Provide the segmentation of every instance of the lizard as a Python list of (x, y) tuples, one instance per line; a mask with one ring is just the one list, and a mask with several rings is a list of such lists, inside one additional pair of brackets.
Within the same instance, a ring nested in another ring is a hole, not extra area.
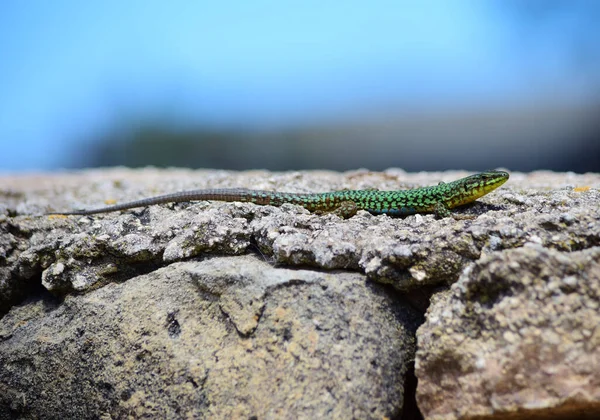
[(237, 188), (227, 189), (205, 189), (184, 191), (93, 209), (84, 209), (62, 212), (51, 212), (46, 215), (91, 215), (149, 206), (158, 204), (206, 200), (232, 202), (246, 202), (262, 205), (280, 206), (286, 203), (299, 205), (315, 213), (320, 214), (332, 212), (343, 218), (353, 217), (359, 210), (365, 210), (374, 215), (385, 214), (392, 216), (406, 216), (418, 213), (433, 213), (440, 218), (451, 216), (450, 209), (470, 203), (496, 189), (508, 180), (509, 174), (504, 171), (491, 170), (472, 175), (447, 183), (441, 182), (437, 185), (406, 190), (381, 191), (377, 190), (347, 190), (319, 193), (291, 193)]

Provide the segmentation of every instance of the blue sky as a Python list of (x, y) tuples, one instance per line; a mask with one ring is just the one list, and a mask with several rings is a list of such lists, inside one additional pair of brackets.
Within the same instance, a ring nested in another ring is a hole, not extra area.
[[(407, 108), (458, 107), (524, 97), (560, 85), (567, 75), (563, 59), (551, 32), (527, 50), (512, 33), (509, 17), (490, 2), (429, 0), (417, 2), (387, 1), (369, 2), (350, 0), (333, 2), (315, 1), (178, 1), (115, 1), (89, 2), (40, 0), (27, 2), (7, 1), (0, 4), (0, 171), (55, 169), (65, 164), (71, 145), (126, 116), (166, 114), (180, 120), (219, 125), (283, 126), (323, 120), (343, 113), (386, 104)], [(569, 92), (578, 92), (577, 86), (569, 86)]]

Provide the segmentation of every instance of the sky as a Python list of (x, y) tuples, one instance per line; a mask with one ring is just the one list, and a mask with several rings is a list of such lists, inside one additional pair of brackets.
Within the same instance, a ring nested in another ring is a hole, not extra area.
[[(85, 2), (60, 0), (23, 2), (8, 0), (0, 3), (0, 171), (54, 170), (66, 164), (72, 145), (126, 116), (169, 115), (176, 120), (214, 125), (267, 127), (309, 123), (378, 105), (392, 104), (418, 109), (477, 106), (481, 103), (521, 100), (552, 89), (576, 99), (586, 95), (587, 85), (574, 79), (559, 44), (565, 41), (554, 31), (515, 36), (515, 16), (505, 12), (498, 2), (426, 0), (418, 2), (388, 1), (230, 1), (119, 1)], [(578, 23), (566, 13), (561, 24), (570, 26)]]

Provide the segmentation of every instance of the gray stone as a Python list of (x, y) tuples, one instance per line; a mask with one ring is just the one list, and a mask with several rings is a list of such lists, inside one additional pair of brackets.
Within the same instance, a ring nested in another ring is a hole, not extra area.
[(468, 269), (451, 289), (435, 296), (427, 314), (427, 321), (417, 330), (418, 348), (416, 360), (416, 373), (419, 379), (417, 397), (420, 408), (427, 419), (498, 418), (503, 414), (515, 419), (536, 418), (544, 413), (551, 418), (600, 418), (600, 247), (568, 253), (545, 249), (537, 244), (514, 250), (492, 253)]
[(14, 308), (0, 322), (0, 418), (123, 418), (129, 416), (137, 418), (300, 418), (380, 418), (399, 415), (403, 399), (403, 376), (414, 353), (415, 315), (395, 302), (381, 287), (367, 283), (363, 275), (355, 273), (332, 273), (274, 268), (251, 255), (175, 263), (120, 284), (112, 283), (84, 295), (68, 296), (60, 303), (39, 299)]
[[(455, 179), (466, 173), (437, 175), (375, 174), (361, 171), (344, 175), (327, 172), (269, 175), (261, 172), (229, 173), (222, 171), (167, 171), (149, 170), (91, 172), (97, 182), (75, 190), (77, 195), (56, 195), (51, 188), (29, 192), (27, 178), (12, 182), (23, 191), (13, 205), (22, 209), (18, 217), (6, 217), (0, 228), (5, 230), (3, 252), (14, 249), (2, 265), (0, 285), (4, 296), (24, 296), (17, 289), (31, 285), (41, 275), (44, 287), (56, 294), (84, 291), (149, 270), (149, 266), (160, 266), (168, 263), (206, 254), (239, 255), (257, 248), (274, 263), (323, 269), (346, 269), (363, 272), (374, 281), (390, 284), (402, 291), (455, 282), (465, 266), (487, 252), (517, 247), (529, 242), (563, 250), (577, 250), (600, 244), (599, 176), (544, 174), (549, 183), (559, 187), (553, 191), (539, 186), (540, 178), (532, 174), (531, 181), (516, 173), (506, 185), (458, 213), (479, 216), (472, 220), (435, 219), (433, 215), (415, 215), (403, 219), (371, 215), (363, 211), (349, 220), (341, 220), (335, 215), (316, 216), (297, 206), (287, 205), (281, 208), (263, 207), (245, 203), (199, 203), (159, 206), (94, 216), (45, 217), (35, 216), (43, 211), (97, 206), (108, 198), (123, 201), (188, 188), (234, 186), (305, 192), (378, 186), (382, 189), (392, 189), (404, 186), (393, 180), (409, 178), (423, 185)], [(16, 299), (0, 299), (0, 312), (5, 312)], [(104, 179), (127, 179), (131, 187), (125, 189), (122, 182), (108, 182)], [(596, 185), (584, 192), (566, 185)], [(516, 193), (530, 201), (529, 206), (513, 199)], [(45, 186), (36, 177), (35, 186), (39, 188)], [(74, 179), (57, 177), (73, 184)], [(163, 188), (157, 190), (155, 183), (160, 181)]]
[[(600, 174), (513, 173), (506, 185), (456, 212), (471, 219), (436, 219), (432, 214), (395, 218), (360, 213), (344, 221), (333, 214), (316, 215), (292, 204), (278, 208), (241, 203), (201, 202), (162, 205), (92, 216), (43, 216), (46, 211), (97, 207), (186, 189), (241, 187), (294, 192), (310, 192), (349, 189), (403, 189), (451, 181), (468, 174), (464, 172), (408, 174), (395, 168), (379, 174), (363, 170), (344, 173), (321, 171), (280, 173), (147, 169), (139, 170), (113, 169), (71, 173), (0, 177), (0, 397), (4, 408), (23, 417), (64, 417), (123, 416), (293, 417), (298, 416), (374, 418), (399, 415), (402, 406), (404, 375), (411, 358), (414, 311), (401, 296), (424, 309), (433, 290), (444, 290), (456, 282), (455, 290), (434, 294), (434, 303), (419, 336), (419, 401), (427, 418), (454, 418), (461, 415), (549, 416), (572, 415), (582, 409), (597, 415), (598, 378), (581, 367), (597, 368), (596, 329), (584, 323), (596, 322), (599, 303), (594, 284), (582, 289), (596, 269), (592, 262), (600, 243)], [(543, 354), (532, 354), (528, 343), (536, 336)], [(490, 349), (489, 358), (471, 359), (478, 349)], [(555, 279), (540, 281), (540, 272), (556, 270)], [(504, 303), (494, 322), (488, 321), (498, 302)], [(504, 363), (511, 369), (492, 370), (491, 380), (486, 369)], [(502, 274), (488, 282), (486, 271)], [(550, 310), (553, 301), (567, 312)], [(557, 383), (563, 372), (570, 382)], [(479, 376), (489, 380), (474, 387)]]

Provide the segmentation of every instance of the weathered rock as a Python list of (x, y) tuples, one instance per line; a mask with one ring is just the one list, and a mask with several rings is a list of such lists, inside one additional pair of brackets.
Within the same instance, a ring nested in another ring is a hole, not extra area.
[(0, 413), (0, 418), (71, 418), (128, 417), (176, 418), (197, 417), (224, 418), (380, 418), (399, 415), (402, 405), (404, 372), (413, 353), (415, 318), (411, 311), (396, 304), (381, 287), (366, 283), (364, 275), (274, 268), (252, 256), (243, 256), (177, 263), (119, 284), (111, 284), (82, 296), (69, 296), (61, 304), (38, 300), (16, 307), (0, 321)]
[[(28, 195), (27, 187), (13, 181), (28, 199), (15, 203), (13, 211), (22, 216), (4, 218), (3, 229), (21, 233), (20, 244), (2, 264), (2, 296), (24, 296), (18, 289), (41, 276), (45, 288), (59, 295), (96, 288), (114, 280), (122, 280), (172, 262), (206, 254), (239, 255), (257, 247), (275, 263), (296, 266), (361, 271), (374, 281), (391, 284), (400, 291), (454, 282), (466, 265), (478, 259), (482, 253), (521, 246), (528, 241), (563, 250), (575, 250), (600, 245), (599, 176), (562, 176), (547, 174), (542, 179), (559, 189), (551, 190), (533, 174), (530, 181), (518, 173), (502, 188), (460, 212), (480, 216), (472, 220), (435, 219), (433, 215), (419, 215), (398, 219), (361, 212), (350, 220), (342, 220), (334, 215), (316, 216), (299, 207), (288, 205), (279, 209), (239, 203), (195, 203), (190, 205), (156, 206), (119, 213), (92, 216), (48, 217), (32, 216), (48, 209), (98, 206), (104, 199), (115, 197), (122, 201), (165, 192), (192, 188), (232, 186), (299, 191), (310, 191), (378, 187), (382, 189), (399, 188), (397, 178), (418, 179), (422, 185), (458, 178), (465, 173), (420, 177), (399, 172), (376, 174), (365, 172), (349, 173), (344, 177), (330, 172), (292, 173), (269, 177), (262, 172), (232, 173), (220, 171), (169, 173), (172, 178), (161, 176), (161, 171), (116, 171), (112, 178), (126, 178), (133, 186), (125, 189), (122, 182), (110, 181), (111, 172), (92, 172), (97, 178), (96, 183), (81, 189), (87, 205), (79, 205), (80, 199), (65, 195), (56, 195), (36, 178), (35, 185), (38, 189)], [(16, 301), (0, 299), (0, 314)], [(159, 190), (153, 185), (160, 181), (164, 187)], [(573, 186), (588, 184), (581, 190)]]
[[(508, 184), (457, 212), (472, 216), (471, 220), (437, 219), (432, 215), (416, 215), (398, 219), (361, 212), (345, 221), (332, 214), (319, 216), (291, 204), (278, 208), (241, 203), (199, 202), (155, 206), (93, 216), (43, 217), (45, 211), (98, 207), (106, 202), (120, 202), (187, 189), (241, 187), (298, 192), (375, 188), (394, 189), (431, 185), (465, 176), (465, 172), (407, 174), (403, 171), (334, 173), (325, 171), (288, 173), (168, 170), (141, 170), (100, 170), (56, 175), (0, 177), (0, 318), (0, 397), (4, 406), (26, 418), (49, 413), (63, 402), (63, 415), (160, 416), (178, 412), (210, 416), (291, 417), (295, 415), (353, 417), (395, 416), (401, 411), (405, 364), (410, 357), (409, 329), (405, 315), (413, 312), (399, 298), (398, 290), (426, 304), (430, 292), (455, 283), (467, 267), (475, 266), (462, 277), (470, 279), (479, 266), (484, 273), (490, 258), (501, 266), (520, 256), (522, 261), (513, 277), (538, 279), (539, 255), (549, 251), (559, 271), (574, 266), (576, 280), (592, 266), (582, 262), (579, 251), (595, 253), (600, 244), (600, 174), (512, 173)], [(599, 387), (574, 360), (583, 352), (546, 352), (531, 359), (547, 372), (564, 371), (573, 381), (553, 390), (555, 374), (538, 390), (532, 381), (510, 381), (502, 371), (482, 387), (507, 398), (493, 401), (493, 413), (556, 417), (561, 411), (569, 416), (579, 407), (594, 411)], [(436, 345), (469, 366), (474, 350), (456, 343), (483, 336), (478, 314), (451, 312), (463, 330), (444, 330), (454, 348), (428, 343), (424, 328), (419, 374), (422, 387), (433, 371), (441, 378), (458, 378), (457, 393), (461, 383), (476, 383), (479, 371), (458, 371), (435, 354)], [(489, 417), (487, 402), (450, 394), (445, 381), (419, 394), (426, 414), (432, 418), (447, 409), (453, 414), (479, 412)], [(489, 367), (508, 359), (502, 343), (493, 340), (497, 332), (505, 340), (527, 341), (534, 330), (521, 329), (520, 311), (505, 312), (503, 324), (489, 323)], [(561, 323), (564, 315), (543, 310), (545, 325), (531, 324), (563, 342), (580, 344)], [(534, 292), (545, 298), (554, 294), (553, 281), (518, 286), (514, 296)], [(511, 283), (498, 290), (493, 282), (470, 280), (472, 289), (501, 300)], [(577, 373), (588, 382), (583, 397), (565, 397), (566, 390), (575, 389)], [(479, 295), (441, 296), (434, 299), (477, 304)], [(593, 302), (587, 290), (575, 287), (568, 296), (574, 301)], [(583, 364), (597, 367), (597, 353), (590, 349)], [(258, 263), (242, 255), (259, 255), (270, 263), (257, 270)], [(447, 399), (450, 405), (439, 408), (435, 392)], [(526, 370), (529, 361), (513, 355), (514, 362)], [(513, 388), (503, 393), (494, 388), (495, 383)], [(319, 338), (313, 354), (311, 344), (316, 330)], [(452, 402), (470, 401), (455, 411)], [(428, 366), (426, 354), (438, 361)], [(343, 293), (361, 297), (349, 301)], [(580, 314), (574, 303), (570, 312)], [(292, 273), (282, 267), (301, 269)]]
[(436, 296), (427, 314), (427, 321), (418, 330), (418, 349), (416, 361), (416, 373), (419, 380), (417, 395), (419, 406), (426, 419), (499, 418), (506, 415), (513, 419), (539, 418), (543, 415), (553, 418), (600, 418), (600, 246), (578, 252), (568, 253), (549, 250), (536, 244), (514, 250), (492, 253), (466, 271), (451, 289)]

